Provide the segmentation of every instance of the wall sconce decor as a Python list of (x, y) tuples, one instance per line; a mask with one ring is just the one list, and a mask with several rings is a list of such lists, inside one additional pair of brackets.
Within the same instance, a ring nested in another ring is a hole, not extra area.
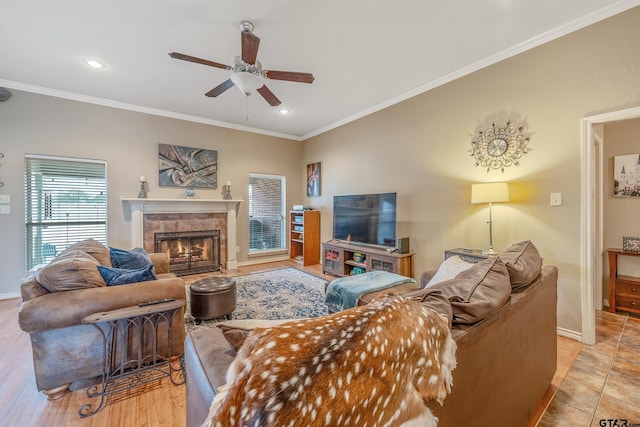
[(504, 168), (514, 165), (519, 167), (519, 160), (523, 155), (528, 153), (527, 145), (530, 141), (530, 136), (526, 132), (526, 125), (516, 126), (512, 121), (508, 121), (504, 124), (500, 124), (492, 123), (492, 126), (482, 130), (478, 130), (471, 142), (472, 147), (471, 154), (476, 159), (475, 166), (481, 166), (487, 168), (487, 173), (492, 169), (499, 169), (504, 173)]

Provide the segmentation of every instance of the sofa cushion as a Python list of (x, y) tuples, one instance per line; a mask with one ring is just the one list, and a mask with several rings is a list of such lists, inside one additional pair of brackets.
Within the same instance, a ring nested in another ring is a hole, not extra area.
[(142, 282), (152, 280), (157, 280), (157, 277), (154, 271), (153, 265), (151, 264), (144, 267), (136, 269), (124, 269), (102, 266), (98, 266), (99, 271), (107, 285), (108, 286), (112, 286), (119, 285)]
[(449, 301), (453, 310), (453, 323), (470, 324), (480, 321), (492, 315), (508, 301), (511, 291), (511, 286), (509, 278), (509, 273), (503, 261), (498, 257), (491, 257), (475, 264), (468, 269), (460, 273), (453, 279), (447, 280), (433, 285), (428, 289), (439, 289)]
[(94, 257), (80, 250), (66, 250), (40, 270), (37, 274), (36, 281), (42, 286), (51, 292), (106, 286), (106, 284), (97, 268), (100, 264)]
[(456, 255), (448, 258), (439, 266), (437, 271), (433, 277), (428, 282), (425, 287), (431, 286), (437, 283), (447, 280), (452, 279), (457, 276), (460, 272), (464, 271), (471, 267), (474, 264), (464, 261), (460, 256)]
[(433, 287), (430, 287), (417, 290), (404, 295), (405, 298), (410, 298), (418, 300), (424, 305), (434, 310), (438, 313), (447, 318), (449, 327), (452, 327), (453, 315), (453, 311), (450, 303), (446, 297), (442, 293), (442, 291)]
[(512, 246), (498, 256), (505, 264), (509, 273), (511, 284), (513, 290), (519, 289), (528, 286), (536, 280), (541, 273), (542, 265), (542, 259), (537, 249), (531, 241), (524, 241)]
[(58, 255), (58, 257), (68, 252), (79, 250), (91, 256), (97, 260), (99, 264), (104, 266), (111, 267), (112, 266), (110, 258), (109, 248), (97, 241), (93, 239), (87, 239), (82, 241), (75, 243), (70, 246)]
[(112, 267), (120, 269), (129, 269), (131, 270), (146, 267), (152, 263), (147, 252), (142, 248), (135, 248), (130, 251), (127, 250), (110, 247), (109, 250)]

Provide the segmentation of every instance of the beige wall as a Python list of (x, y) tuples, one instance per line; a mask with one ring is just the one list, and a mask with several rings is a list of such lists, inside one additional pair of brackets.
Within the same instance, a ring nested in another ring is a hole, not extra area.
[[(24, 212), (24, 155), (28, 153), (106, 160), (108, 177), (108, 237), (110, 246), (131, 248), (130, 229), (130, 218), (126, 218), (121, 197), (136, 197), (139, 189), (138, 176), (145, 175), (150, 182), (149, 197), (184, 198), (184, 189), (158, 187), (157, 169), (158, 143), (174, 144), (218, 150), (218, 183), (232, 181), (232, 195), (237, 199), (243, 199), (238, 214), (238, 261), (246, 261), (248, 249), (248, 212), (247, 195), (248, 173), (253, 172), (285, 175), (287, 179), (287, 205), (302, 202), (303, 184), (300, 180), (302, 146), (300, 142), (184, 121), (171, 119), (18, 91), (14, 91), (10, 100), (0, 104), (0, 150), (5, 156), (0, 161), (0, 180), (6, 182), (0, 193), (11, 195), (11, 215), (0, 215), (0, 269), (2, 276), (0, 295), (19, 292), (20, 279), (25, 275)], [(222, 199), (222, 186), (215, 190), (196, 189), (196, 197)]]
[[(1, 152), (6, 153), (0, 164), (0, 179), (7, 183), (2, 193), (12, 196), (12, 215), (0, 217), (2, 236), (0, 267), (4, 274), (0, 294), (18, 291), (17, 282), (24, 273), (22, 180), (24, 152), (107, 159), (109, 166), (109, 235), (111, 245), (128, 246), (128, 225), (123, 217), (120, 196), (136, 195), (138, 175), (155, 176), (157, 143), (162, 142), (219, 149), (220, 179), (234, 182), (234, 196), (247, 198), (236, 189), (245, 187), (249, 171), (287, 174), (288, 206), (297, 202), (319, 207), (322, 215), (322, 240), (331, 239), (331, 202), (334, 194), (396, 191), (399, 199), (398, 236), (409, 236), (416, 255), (416, 274), (441, 262), (445, 248), (461, 246), (484, 248), (487, 244), (487, 207), (470, 204), (470, 184), (480, 181), (510, 181), (513, 202), (494, 206), (494, 245), (499, 251), (512, 243), (530, 238), (540, 250), (546, 263), (559, 267), (558, 315), (560, 328), (579, 333), (581, 329), (581, 281), (580, 117), (640, 105), (640, 7), (612, 18), (331, 131), (301, 143), (18, 92), (8, 102), (0, 104)], [(520, 167), (510, 167), (503, 173), (476, 168), (469, 154), (471, 137), (478, 127), (506, 117), (526, 120), (532, 133), (531, 151), (522, 158)], [(322, 161), (322, 196), (305, 200), (305, 164)], [(152, 182), (151, 197), (182, 197), (178, 190), (160, 189)], [(562, 192), (563, 206), (549, 207), (549, 193)], [(245, 230), (238, 236), (242, 247), (239, 260), (245, 259), (247, 235)], [(246, 230), (246, 203), (239, 212), (239, 229)], [(220, 192), (201, 192), (200, 196), (221, 197)]]
[[(636, 119), (617, 122), (605, 125), (604, 130), (603, 156), (604, 160), (603, 171), (604, 178), (603, 185), (603, 246), (605, 250), (603, 265), (603, 297), (608, 300), (609, 282), (608, 258), (606, 252), (606, 248), (622, 248), (623, 236), (640, 237), (640, 198), (613, 197), (614, 163), (614, 157), (620, 155), (636, 154), (640, 153), (640, 120)], [(619, 257), (619, 274), (640, 276), (640, 258), (632, 257)]]
[[(586, 116), (640, 105), (640, 7), (532, 50), (359, 120), (304, 142), (303, 162), (322, 162), (323, 196), (307, 200), (322, 211), (322, 240), (331, 239), (331, 195), (367, 192), (396, 191), (399, 197), (399, 236), (409, 236), (416, 255), (416, 273), (440, 263), (445, 249), (462, 246), (481, 248), (487, 247), (487, 207), (469, 204), (471, 183), (489, 181), (511, 182), (512, 202), (494, 206), (494, 245), (499, 251), (512, 243), (530, 238), (539, 249), (546, 263), (559, 267), (558, 314), (559, 326), (571, 332), (581, 332), (581, 176), (580, 118)], [(471, 138), (478, 125), (504, 116), (526, 119), (532, 134), (531, 151), (522, 158), (520, 167), (510, 167), (503, 173), (475, 167), (469, 152)], [(551, 207), (548, 200), (552, 192), (563, 193), (562, 207)]]

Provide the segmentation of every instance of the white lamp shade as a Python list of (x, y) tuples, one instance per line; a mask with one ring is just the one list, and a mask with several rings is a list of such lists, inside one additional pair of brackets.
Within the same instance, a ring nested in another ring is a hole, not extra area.
[(249, 72), (241, 71), (232, 74), (230, 78), (232, 82), (236, 85), (241, 92), (246, 95), (250, 95), (253, 91), (258, 89), (264, 85), (262, 78), (256, 75)]
[(485, 203), (508, 202), (509, 200), (509, 194), (508, 183), (503, 182), (501, 183), (490, 183), (472, 184), (471, 204)]

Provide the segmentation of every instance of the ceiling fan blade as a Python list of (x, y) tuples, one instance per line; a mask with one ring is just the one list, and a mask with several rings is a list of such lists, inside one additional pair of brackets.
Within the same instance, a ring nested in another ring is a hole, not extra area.
[(242, 55), (242, 59), (245, 63), (253, 65), (256, 63), (258, 50), (260, 41), (260, 38), (258, 37), (250, 31), (246, 30), (241, 31)]
[(231, 80), (232, 79), (228, 79), (205, 94), (208, 97), (216, 97), (224, 92), (235, 85), (234, 84)]
[(268, 103), (272, 106), (277, 106), (281, 104), (281, 102), (273, 93), (270, 89), (269, 90), (265, 84), (261, 88), (257, 89), (257, 90)]
[(304, 83), (312, 83), (315, 78), (311, 73), (292, 72), (286, 71), (279, 71), (267, 70), (262, 73), (266, 78), (277, 80), (281, 80), (297, 82)]
[(204, 65), (206, 65), (218, 68), (230, 70), (231, 68), (230, 66), (212, 61), (207, 60), (175, 52), (172, 52), (168, 55), (173, 58), (192, 62)]

